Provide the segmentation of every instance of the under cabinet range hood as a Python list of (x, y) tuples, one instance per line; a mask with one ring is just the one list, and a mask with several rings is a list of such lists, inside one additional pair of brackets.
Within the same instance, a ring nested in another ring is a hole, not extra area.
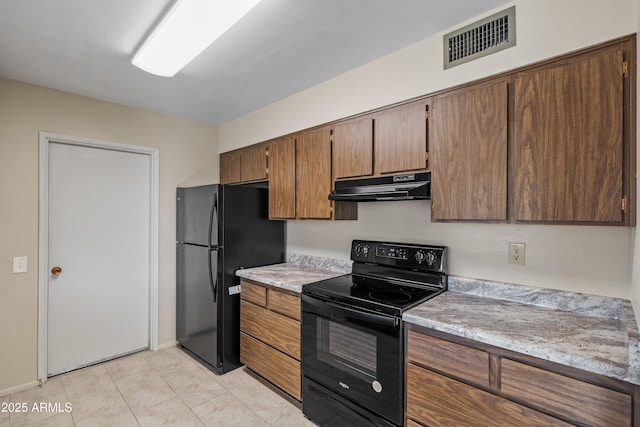
[(353, 201), (357, 202), (374, 201), (388, 201), (430, 199), (430, 188), (431, 172), (421, 172), (421, 173), (397, 175), (335, 182), (335, 189), (329, 194), (328, 199), (338, 201)]

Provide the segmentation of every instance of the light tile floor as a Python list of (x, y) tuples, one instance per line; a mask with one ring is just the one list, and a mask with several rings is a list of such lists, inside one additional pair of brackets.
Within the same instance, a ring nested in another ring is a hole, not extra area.
[[(26, 404), (27, 412), (0, 412), (0, 427), (29, 425), (50, 427), (83, 426), (97, 427), (102, 426), (151, 426), (227, 426), (260, 427), (273, 426), (310, 427), (315, 425), (304, 417), (298, 407), (256, 378), (243, 367), (221, 376), (216, 375), (195, 361), (176, 347), (153, 352), (147, 351), (128, 356), (52, 378), (42, 387), (37, 387), (0, 398), (0, 404), (7, 409), (15, 408), (15, 404)], [(33, 411), (33, 404), (49, 403), (49, 410)], [(71, 412), (65, 412), (65, 404), (71, 404)]]

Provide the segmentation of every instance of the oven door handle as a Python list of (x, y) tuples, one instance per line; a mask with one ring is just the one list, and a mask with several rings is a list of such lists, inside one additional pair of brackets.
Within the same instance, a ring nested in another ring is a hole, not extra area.
[[(380, 315), (355, 309), (331, 302), (314, 298), (303, 294), (302, 297), (303, 302), (312, 305), (318, 310), (313, 312), (313, 314), (318, 314), (331, 319), (340, 321), (344, 321), (348, 318), (352, 319), (365, 321), (368, 323), (379, 325), (385, 327), (397, 327), (400, 320), (397, 318)], [(349, 313), (345, 315), (341, 315), (335, 312), (335, 309)]]

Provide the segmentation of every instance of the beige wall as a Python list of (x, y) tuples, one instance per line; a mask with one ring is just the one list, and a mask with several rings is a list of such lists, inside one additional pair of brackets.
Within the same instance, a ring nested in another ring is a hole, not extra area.
[[(636, 0), (618, 0), (611, 2), (596, 0), (519, 0), (509, 4), (516, 4), (517, 47), (444, 71), (442, 67), (442, 34), (429, 38), (228, 123), (219, 126), (219, 147), (222, 152), (322, 123), (476, 79), (635, 32), (637, 28)], [(347, 258), (351, 238), (390, 239), (400, 241), (441, 243), (450, 247), (449, 272), (459, 275), (628, 298), (632, 274), (635, 228), (614, 227), (544, 226), (473, 224), (431, 224), (429, 202), (360, 203), (360, 220), (355, 222), (333, 223), (318, 221), (288, 221), (288, 251)], [(522, 242), (526, 244), (526, 266), (514, 266), (507, 263), (507, 242)]]
[[(131, 108), (0, 78), (0, 369), (0, 396), (7, 390), (33, 382), (37, 379), (38, 239), (38, 132), (42, 131), (157, 148), (160, 152), (159, 243), (159, 345), (175, 342), (175, 188), (180, 185), (206, 184), (218, 181), (217, 140), (217, 127)], [(25, 255), (29, 257), (29, 272), (24, 274), (12, 274), (12, 257)]]

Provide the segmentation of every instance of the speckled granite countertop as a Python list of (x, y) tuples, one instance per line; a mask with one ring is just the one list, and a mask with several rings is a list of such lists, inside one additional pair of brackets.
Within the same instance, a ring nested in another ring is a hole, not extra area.
[(621, 299), (544, 289), (450, 276), (448, 291), (404, 313), (403, 320), (412, 323), (495, 346), (640, 385), (640, 335), (630, 301)]
[(236, 271), (236, 275), (243, 278), (301, 293), (303, 285), (351, 273), (352, 267), (352, 261), (342, 260), (337, 260), (328, 258), (309, 256), (292, 253), (287, 256), (287, 262), (283, 263), (260, 267), (250, 268)]

